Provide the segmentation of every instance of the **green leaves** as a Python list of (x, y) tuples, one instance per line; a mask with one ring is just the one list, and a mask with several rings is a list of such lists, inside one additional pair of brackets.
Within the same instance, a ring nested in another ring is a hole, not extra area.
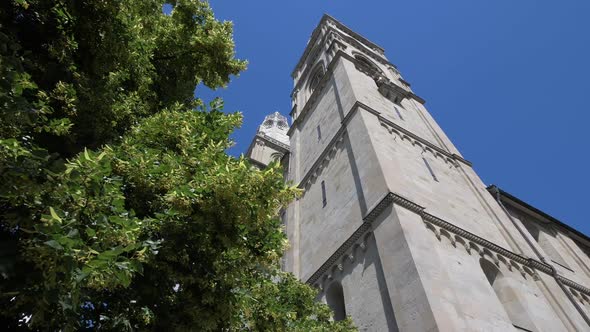
[(55, 220), (60, 223), (62, 222), (61, 218), (59, 217), (53, 208), (54, 207), (49, 207), (50, 212), (51, 216), (52, 219)]
[(54, 240), (50, 240), (45, 242), (46, 245), (56, 250), (61, 250), (65, 249), (56, 241)]
[[(299, 193), (284, 183), (279, 164), (259, 172), (243, 158), (233, 158), (224, 152), (232, 143), (228, 136), (242, 123), (241, 113), (222, 113), (223, 102), (217, 98), (207, 105), (193, 95), (199, 82), (213, 88), (224, 86), (247, 65), (235, 57), (231, 23), (217, 21), (207, 2), (195, 0), (173, 1), (174, 9), (170, 16), (162, 14), (163, 1), (88, 1), (12, 0), (0, 4), (0, 236), (11, 257), (0, 288), (2, 294), (12, 294), (9, 302), (0, 299), (0, 314), (8, 329), (57, 330), (82, 330), (89, 321), (98, 330), (335, 330), (349, 330), (350, 322), (332, 323), (328, 309), (314, 301), (315, 291), (279, 270), (279, 259), (287, 243), (276, 213)], [(26, 327), (18, 319), (33, 315)]]

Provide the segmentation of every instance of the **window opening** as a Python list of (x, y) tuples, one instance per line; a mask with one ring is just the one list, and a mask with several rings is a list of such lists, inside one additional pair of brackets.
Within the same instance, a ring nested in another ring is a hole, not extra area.
[(427, 159), (423, 157), (423, 159), (422, 157), (424, 163), (431, 175), (433, 179), (437, 182), (439, 182), (439, 181), (436, 176)]
[(321, 183), (322, 197), (322, 202), (324, 208), (327, 204), (327, 201), (325, 185), (325, 181), (322, 181)]
[(324, 75), (324, 68), (322, 63), (321, 63), (319, 64), (318, 64), (316, 69), (312, 72), (309, 83), (309, 91), (313, 93), (319, 84)]
[(404, 119), (398, 107), (394, 106), (394, 108), (398, 116), (401, 120), (405, 120)]

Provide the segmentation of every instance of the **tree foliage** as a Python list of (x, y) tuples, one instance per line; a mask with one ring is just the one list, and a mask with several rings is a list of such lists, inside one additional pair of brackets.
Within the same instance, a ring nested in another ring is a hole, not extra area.
[(207, 105), (192, 96), (196, 86), (223, 87), (247, 65), (234, 57), (231, 23), (217, 21), (207, 3), (195, 0), (168, 1), (174, 8), (169, 16), (162, 13), (163, 0), (78, 1), (68, 0), (13, 0), (0, 3), (0, 275), (0, 315), (6, 328), (41, 330), (254, 330), (343, 331), (352, 329), (350, 321), (332, 322), (330, 309), (314, 301), (315, 291), (278, 268), (279, 259), (287, 243), (276, 212), (296, 196), (297, 190), (284, 184), (278, 164), (261, 171), (252, 168), (245, 159), (228, 156), (224, 151), (232, 144), (228, 136), (242, 122), (240, 113), (224, 114), (220, 99)]

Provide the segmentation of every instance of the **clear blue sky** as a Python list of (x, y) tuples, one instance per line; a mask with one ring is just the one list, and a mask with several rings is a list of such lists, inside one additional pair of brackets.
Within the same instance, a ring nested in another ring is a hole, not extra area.
[(354, 1), (342, 0), (252, 1), (211, 1), (217, 18), (234, 21), (237, 56), (250, 62), (248, 70), (234, 80), (227, 89), (213, 92), (197, 88), (196, 95), (208, 100), (215, 96), (224, 98), (227, 111), (242, 111), (245, 117), (243, 127), (235, 133), (236, 146), (229, 152), (235, 155), (245, 152), (258, 126), (266, 114), (277, 111), (287, 115), (290, 110), (291, 72), (302, 53), (310, 34), (324, 13), (328, 13), (357, 32), (384, 48), (390, 61), (397, 65), (416, 93), (427, 101), (426, 106), (466, 158), (473, 162), (475, 169), (486, 184), (495, 184), (523, 200), (585, 233), (590, 235), (590, 218), (583, 212), (590, 204), (589, 107), (590, 83), (590, 0), (508, 0), (480, 1), (468, 0)]

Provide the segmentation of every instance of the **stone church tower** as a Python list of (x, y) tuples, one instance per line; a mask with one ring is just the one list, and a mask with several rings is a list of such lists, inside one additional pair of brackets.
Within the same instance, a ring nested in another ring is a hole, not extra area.
[(291, 247), (284, 257), (284, 268), (319, 290), (319, 300), (326, 302), (335, 311), (335, 319), (351, 316), (360, 331), (590, 331), (590, 239), (539, 210), (494, 186), (486, 187), (467, 160), (463, 157), (424, 107), (425, 101), (413, 92), (408, 82), (385, 56), (384, 50), (325, 14), (313, 33), (293, 73), (292, 124), (287, 132), (286, 121), (276, 113), (266, 118), (247, 154), (262, 167), (280, 152), (289, 180), (304, 190), (304, 195), (290, 205), (282, 215)]

